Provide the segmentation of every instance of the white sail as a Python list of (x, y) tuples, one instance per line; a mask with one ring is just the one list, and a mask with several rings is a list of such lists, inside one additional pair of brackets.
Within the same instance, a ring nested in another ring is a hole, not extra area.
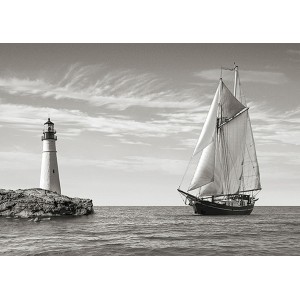
[[(233, 95), (221, 79), (219, 84), (202, 131), (192, 156), (201, 153), (199, 161), (188, 191), (199, 189), (199, 197), (236, 194), (245, 191), (261, 189), (259, 171), (254, 142), (250, 120), (247, 106), (245, 101), (241, 102)], [(235, 81), (235, 92), (241, 100), (241, 92), (240, 87)]]
[(199, 191), (199, 195), (201, 196), (205, 196), (218, 195), (223, 194), (223, 178), (221, 166), (220, 156), (219, 149), (218, 145), (216, 145), (215, 157), (215, 161), (214, 172), (213, 181), (207, 184), (202, 186)]
[(244, 112), (236, 118), (219, 128), (218, 137), (216, 142), (216, 146), (214, 162), (215, 162), (213, 174), (213, 179), (210, 183), (205, 185), (203, 184), (200, 190), (200, 196), (207, 196), (225, 194), (233, 194), (239, 192), (243, 170), (243, 161), (244, 157), (246, 133), (247, 119), (247, 112)]
[(214, 177), (215, 165), (215, 141), (213, 141), (204, 149), (201, 156), (195, 173), (189, 188), (190, 191), (193, 190), (213, 181)]
[(205, 122), (200, 136), (194, 151), (193, 156), (200, 152), (210, 144), (213, 140), (216, 128), (216, 123), (218, 106), (220, 94), (220, 89), (222, 85), (222, 82), (220, 81), (219, 85), (216, 92), (211, 106), (207, 117)]
[(242, 177), (243, 163), (244, 158), (245, 146), (247, 122), (247, 112), (244, 112), (237, 117), (226, 124), (220, 128), (219, 135), (220, 141), (219, 145), (219, 149), (221, 165), (221, 169), (223, 181), (223, 194), (234, 194), (238, 192), (240, 187)]
[(223, 119), (224, 118), (230, 118), (232, 117), (241, 111), (246, 108), (241, 102), (237, 100), (229, 90), (224, 83), (223, 83), (221, 91), (221, 97), (220, 101), (221, 107), (221, 114), (219, 117)]
[(247, 127), (245, 149), (245, 153), (243, 165), (243, 176), (241, 184), (240, 190), (245, 191), (262, 189), (261, 188), (259, 169), (257, 158), (253, 136), (250, 119), (248, 113), (247, 114)]
[[(247, 125), (247, 114), (246, 107), (235, 98), (223, 82), (221, 81), (217, 91), (207, 119), (195, 150), (194, 154), (202, 150), (201, 147), (206, 145), (202, 153), (195, 173), (188, 190), (191, 191), (200, 187), (200, 196), (216, 195), (223, 194), (233, 194), (238, 192), (240, 188), (243, 170), (243, 165), (245, 149), (245, 144)], [(217, 117), (221, 120), (218, 124), (222, 123), (217, 132)], [(218, 101), (220, 105), (220, 109), (218, 112)], [(209, 137), (207, 133), (212, 134)]]

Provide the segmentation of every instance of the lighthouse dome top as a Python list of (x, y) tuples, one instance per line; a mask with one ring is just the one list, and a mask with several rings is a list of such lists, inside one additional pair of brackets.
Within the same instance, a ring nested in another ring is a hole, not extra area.
[(44, 127), (42, 139), (43, 141), (45, 140), (54, 139), (52, 140), (57, 140), (56, 131), (54, 127), (54, 123), (50, 121), (50, 118), (48, 118), (48, 120), (45, 124), (44, 122)]
[(50, 118), (48, 118), (48, 121), (44, 123), (44, 125), (49, 124), (54, 125), (54, 123), (50, 121)]

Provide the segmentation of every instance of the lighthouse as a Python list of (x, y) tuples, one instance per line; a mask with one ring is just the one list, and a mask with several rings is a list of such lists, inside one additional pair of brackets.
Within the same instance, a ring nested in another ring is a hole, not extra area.
[(58, 166), (57, 159), (56, 143), (57, 139), (56, 132), (54, 128), (54, 123), (50, 121), (50, 118), (48, 118), (48, 122), (44, 123), (44, 128), (42, 137), (43, 147), (42, 159), (41, 170), (40, 184), (40, 188), (52, 191), (61, 194)]

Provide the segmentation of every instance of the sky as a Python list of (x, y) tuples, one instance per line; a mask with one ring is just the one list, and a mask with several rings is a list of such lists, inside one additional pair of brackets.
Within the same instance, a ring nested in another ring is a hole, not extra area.
[[(184, 205), (177, 190), (200, 133), (219, 80), (221, 66), (232, 67), (235, 61), (239, 66), (242, 90), (249, 107), (261, 176), (262, 189), (257, 205), (299, 205), (300, 201), (298, 194), (300, 175), (300, 44), (0, 44), (0, 130), (1, 134), (0, 155), (1, 166), (0, 177), (0, 188), (11, 189), (39, 187), (42, 146), (41, 137), (44, 123), (50, 115), (57, 131), (57, 152), (62, 194), (93, 199), (94, 205)], [(232, 75), (230, 71), (224, 75), (225, 82), (232, 90)]]

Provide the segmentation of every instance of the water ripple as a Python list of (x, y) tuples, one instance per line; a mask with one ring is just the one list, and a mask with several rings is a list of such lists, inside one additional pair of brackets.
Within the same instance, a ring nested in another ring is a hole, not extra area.
[(256, 207), (250, 216), (204, 216), (194, 215), (190, 207), (96, 207), (93, 215), (74, 218), (53, 218), (52, 220), (38, 223), (5, 218), (0, 218), (0, 238), (1, 242), (0, 255), (137, 255), (141, 256), (150, 255), (183, 255), (187, 256), (198, 255), (300, 255), (300, 224), (299, 219), (300, 207)]

